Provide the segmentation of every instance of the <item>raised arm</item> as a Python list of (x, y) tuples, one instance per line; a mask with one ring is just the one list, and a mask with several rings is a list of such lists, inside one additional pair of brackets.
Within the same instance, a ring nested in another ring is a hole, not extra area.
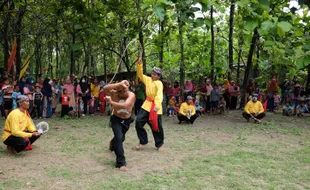
[(112, 93), (122, 88), (128, 88), (129, 86), (129, 82), (126, 80), (124, 80), (118, 83), (110, 84), (109, 84), (104, 87), (104, 91), (107, 96), (110, 96), (114, 94)]
[(137, 75), (140, 80), (145, 84), (147, 80), (148, 80), (150, 79), (151, 78), (145, 75), (143, 75), (143, 63), (141, 58), (139, 58), (137, 62)]

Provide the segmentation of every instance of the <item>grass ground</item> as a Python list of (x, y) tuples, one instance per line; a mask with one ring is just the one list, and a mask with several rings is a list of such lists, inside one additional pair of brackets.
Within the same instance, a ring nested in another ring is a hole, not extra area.
[[(108, 151), (108, 144), (113, 135), (111, 130), (108, 126), (108, 117), (95, 116), (78, 119), (61, 119), (57, 118), (46, 120), (50, 125), (50, 131), (41, 137), (38, 141), (34, 143), (32, 151), (24, 152), (14, 156), (8, 156), (4, 145), (0, 144), (0, 190), (19, 189), (123, 189), (161, 189), (249, 189), (310, 189), (310, 120), (306, 118), (284, 117), (278, 114), (268, 114), (263, 123), (259, 125), (245, 122), (241, 117), (241, 111), (229, 112), (224, 116), (218, 116), (208, 115), (203, 118), (198, 118), (194, 125), (178, 125), (176, 119), (164, 117), (163, 121), (165, 132), (165, 152), (157, 152), (148, 126), (149, 137), (150, 143), (142, 150), (136, 150), (135, 147), (138, 142), (133, 124), (127, 134), (124, 145), (129, 171), (125, 173), (121, 172), (114, 168), (115, 155)], [(0, 124), (0, 130), (3, 131), (3, 120)]]

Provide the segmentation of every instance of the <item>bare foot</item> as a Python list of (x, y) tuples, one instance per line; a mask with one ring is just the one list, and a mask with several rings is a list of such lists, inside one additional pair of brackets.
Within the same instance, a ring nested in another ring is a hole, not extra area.
[(159, 152), (163, 152), (164, 151), (164, 147), (162, 146), (157, 149)]
[(121, 166), (119, 169), (119, 170), (124, 172), (128, 171), (128, 168), (125, 166)]
[(7, 146), (7, 151), (9, 155), (13, 155), (17, 153), (15, 151), (11, 146)]
[(144, 145), (140, 144), (139, 144), (135, 147), (138, 149), (142, 149)]

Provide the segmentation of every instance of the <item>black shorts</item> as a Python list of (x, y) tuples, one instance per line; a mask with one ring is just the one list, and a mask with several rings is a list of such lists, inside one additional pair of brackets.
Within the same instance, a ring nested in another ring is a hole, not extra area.
[(14, 103), (11, 101), (4, 101), (4, 109), (7, 110), (11, 110), (13, 106), (12, 104)]

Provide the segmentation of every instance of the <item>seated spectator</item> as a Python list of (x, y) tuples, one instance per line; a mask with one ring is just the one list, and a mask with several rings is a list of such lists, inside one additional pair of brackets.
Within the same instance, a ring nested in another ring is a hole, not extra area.
[(299, 105), (297, 106), (296, 111), (297, 116), (310, 116), (308, 107), (306, 106), (305, 101), (301, 101)]
[(290, 104), (289, 102), (286, 102), (285, 106), (283, 108), (283, 115), (287, 116), (291, 116), (294, 115), (294, 109)]
[(199, 101), (198, 98), (195, 102), (195, 109), (197, 116), (199, 116), (203, 117), (204, 108), (201, 106)]
[(195, 123), (194, 122), (197, 117), (194, 105), (193, 104), (193, 98), (191, 96), (187, 96), (186, 102), (182, 103), (180, 109), (178, 116), (179, 124), (183, 123), (181, 122), (186, 122), (191, 124)]
[(169, 117), (171, 117), (175, 116), (176, 112), (175, 113), (176, 99), (174, 96), (172, 96), (169, 101), (168, 104), (167, 108), (167, 112), (169, 115)]
[(250, 118), (254, 119), (255, 123), (261, 123), (261, 119), (265, 117), (264, 109), (262, 104), (261, 102), (257, 100), (257, 94), (254, 94), (252, 100), (250, 100), (246, 105), (243, 114), (242, 114), (245, 119), (249, 122)]

